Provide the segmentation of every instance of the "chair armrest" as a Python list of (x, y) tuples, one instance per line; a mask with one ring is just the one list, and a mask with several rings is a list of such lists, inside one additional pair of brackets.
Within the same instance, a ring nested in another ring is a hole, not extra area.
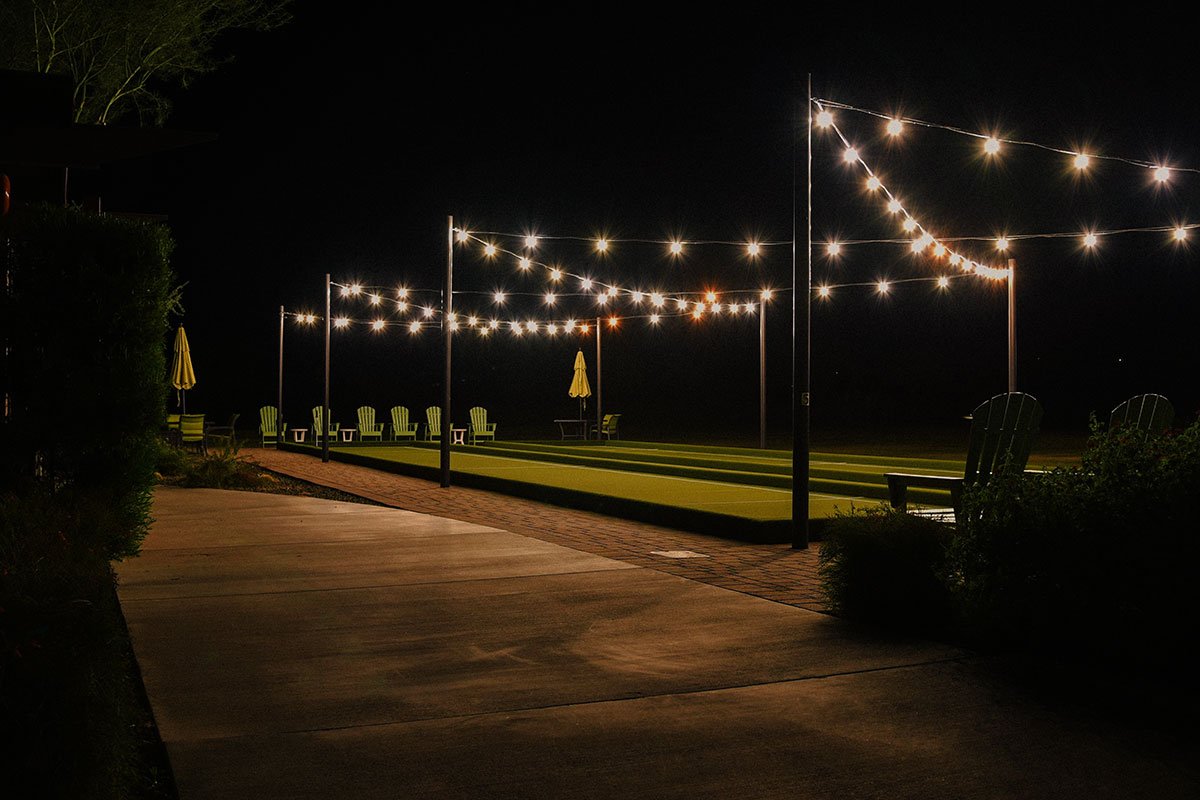
[(927, 475), (903, 473), (886, 473), (890, 502), (893, 508), (903, 512), (907, 510), (907, 491), (910, 486), (927, 488), (948, 489), (951, 494), (952, 505), (957, 508), (960, 494), (965, 480), (960, 477)]

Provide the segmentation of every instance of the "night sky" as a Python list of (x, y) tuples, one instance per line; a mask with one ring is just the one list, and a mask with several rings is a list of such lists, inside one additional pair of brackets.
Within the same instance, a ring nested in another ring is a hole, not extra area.
[[(218, 132), (218, 142), (112, 169), (106, 208), (167, 213), (178, 245), (175, 258), (199, 383), (188, 405), (218, 418), (238, 410), (251, 430), (258, 406), (275, 402), (278, 307), (319, 312), (326, 271), (334, 281), (438, 289), (444, 268), (447, 213), (472, 230), (653, 239), (786, 241), (793, 235), (793, 149), (802, 143), (804, 75), (813, 72), (814, 94), (863, 107), (1069, 148), (1200, 167), (1191, 44), (1168, 26), (1117, 23), (1065, 27), (1009, 11), (981, 21), (870, 16), (865, 6), (815, 18), (759, 13), (742, 4), (713, 16), (687, 10), (631, 13), (603, 5), (537, 11), (518, 7), (400, 21), (327, 3), (299, 2), (292, 25), (269, 34), (232, 34), (223, 43), (236, 60), (177, 94), (170, 127)], [(1132, 393), (1164, 392), (1187, 422), (1200, 405), (1194, 328), (1200, 249), (1200, 230), (1181, 248), (1162, 233), (1119, 236), (1084, 254), (1077, 239), (1018, 242), (1018, 386), (1043, 401), (1047, 428), (1078, 431)], [(964, 278), (941, 294), (928, 283), (900, 285), (885, 299), (864, 288), (837, 290), (831, 302), (813, 302), (813, 431), (952, 424), (1006, 384), (1004, 287)], [(1085, 230), (1200, 222), (1200, 175), (1178, 174), (1165, 190), (1143, 168), (1102, 164), (1080, 180), (1066, 156), (1014, 146), (987, 162), (978, 141), (935, 130), (907, 129), (900, 143), (888, 143), (880, 120), (840, 111), (837, 122), (917, 216), (943, 236)], [(757, 320), (670, 320), (656, 331), (633, 319), (604, 339), (604, 409), (621, 413), (629, 436), (648, 438), (710, 430), (752, 442), (757, 432)], [(504, 335), (488, 341), (465, 335), (455, 343), (455, 414), (486, 405), (504, 435), (552, 435), (549, 420), (576, 413), (566, 394), (578, 338)], [(755, 265), (733, 246), (692, 247), (673, 261), (662, 246), (624, 244), (602, 260), (582, 244), (546, 243), (538, 257), (622, 286), (725, 291), (790, 285), (790, 248), (775, 246)], [(333, 418), (349, 423), (360, 404), (422, 408), (440, 401), (440, 341), (432, 329), (416, 337), (397, 326), (378, 336), (361, 328), (334, 336)], [(841, 145), (824, 132), (814, 139), (814, 241), (897, 237), (900, 227), (862, 188), (863, 174), (841, 164)], [(834, 263), (815, 249), (814, 282), (840, 283), (937, 275), (932, 261), (893, 244), (856, 246)], [(288, 321), (284, 415), (304, 425), (321, 392), (321, 334)], [(768, 310), (769, 420), (773, 435), (789, 433), (790, 303), (785, 295)], [(476, 248), (456, 253), (456, 290), (545, 291), (546, 280), (520, 275), (512, 258), (488, 264)], [(536, 297), (509, 304), (502, 318), (545, 316)], [(486, 296), (456, 296), (457, 309), (492, 314)], [(996, 262), (994, 251), (983, 245), (963, 245), (975, 258)], [(371, 317), (362, 303), (349, 316)]]

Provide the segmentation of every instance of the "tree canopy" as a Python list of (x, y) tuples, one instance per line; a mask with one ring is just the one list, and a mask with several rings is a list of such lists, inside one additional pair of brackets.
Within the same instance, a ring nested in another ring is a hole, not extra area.
[(74, 122), (104, 125), (135, 113), (142, 124), (162, 124), (171, 108), (165, 90), (183, 84), (229, 60), (218, 48), (218, 38), (230, 29), (269, 30), (289, 21), (288, 0), (6, 0), (0, 4), (0, 65), (13, 69), (69, 74), (73, 81)]

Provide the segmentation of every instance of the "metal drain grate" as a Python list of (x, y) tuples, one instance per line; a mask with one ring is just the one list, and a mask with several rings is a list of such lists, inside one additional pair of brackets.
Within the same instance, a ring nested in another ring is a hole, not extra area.
[(687, 550), (668, 550), (664, 551), (651, 551), (651, 554), (674, 559), (699, 558), (709, 558), (710, 556)]

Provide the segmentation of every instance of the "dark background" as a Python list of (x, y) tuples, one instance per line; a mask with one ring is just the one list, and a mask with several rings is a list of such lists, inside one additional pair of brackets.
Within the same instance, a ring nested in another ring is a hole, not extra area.
[[(1191, 45), (1179, 25), (1051, 22), (1010, 7), (976, 18), (932, 19), (908, 8), (883, 17), (865, 7), (801, 13), (734, 5), (712, 15), (692, 9), (585, 5), (547, 10), (523, 5), (407, 16), (375, 6), (298, 2), (292, 25), (268, 34), (233, 33), (222, 43), (237, 60), (178, 94), (170, 127), (219, 132), (215, 143), (125, 164), (105, 174), (105, 208), (169, 214), (198, 381), (188, 406), (221, 417), (238, 410), (252, 429), (260, 406), (275, 401), (278, 307), (319, 312), (325, 271), (336, 281), (438, 288), (444, 268), (446, 214), (472, 229), (658, 239), (789, 240), (793, 234), (793, 151), (802, 138), (804, 75), (812, 71), (815, 94), (865, 107), (1101, 153), (1200, 165)], [(1155, 390), (1171, 397), (1185, 422), (1199, 405), (1194, 327), (1200, 234), (1180, 248), (1165, 233), (1114, 237), (1086, 256), (1074, 240), (1018, 242), (1018, 385), (1044, 402), (1047, 428), (1075, 431), (1131, 394)], [(864, 289), (841, 289), (830, 303), (813, 302), (813, 431), (952, 424), (1006, 384), (1004, 286), (962, 279), (946, 295), (923, 283), (900, 286), (885, 300)], [(1179, 174), (1166, 190), (1154, 188), (1146, 170), (1119, 164), (1099, 165), (1079, 181), (1065, 156), (1015, 146), (985, 164), (977, 140), (911, 127), (899, 146), (884, 142), (881, 121), (841, 112), (838, 122), (917, 215), (944, 236), (1115, 228), (1200, 220), (1194, 205), (1200, 175)], [(627, 435), (644, 438), (712, 432), (753, 442), (757, 431), (757, 322), (727, 319), (672, 322), (655, 331), (632, 319), (604, 340), (604, 410), (622, 413)], [(504, 435), (551, 435), (550, 419), (575, 414), (566, 393), (578, 339), (505, 336), (487, 340), (462, 335), (455, 346), (455, 413), (484, 404)], [(333, 418), (349, 423), (358, 404), (407, 405), (416, 413), (440, 399), (440, 346), (433, 330), (415, 337), (397, 326), (382, 334), (334, 331)], [(727, 290), (790, 285), (789, 248), (775, 247), (755, 266), (733, 247), (693, 247), (677, 262), (659, 246), (624, 244), (602, 262), (582, 247), (547, 244), (540, 256), (624, 285)], [(832, 135), (814, 141), (814, 240), (898, 236), (900, 230), (862, 190), (862, 174), (845, 168)], [(936, 274), (900, 244), (856, 247), (834, 264), (816, 249), (814, 281), (844, 282)], [(304, 425), (321, 396), (321, 335), (289, 321), (286, 337), (285, 418)], [(790, 303), (784, 295), (769, 309), (769, 429), (784, 437), (790, 427)], [(541, 291), (545, 281), (519, 275), (511, 259), (487, 266), (476, 250), (456, 254), (456, 290)], [(464, 295), (457, 308), (491, 312), (486, 300)], [(531, 297), (505, 314), (542, 315)], [(584, 347), (595, 382), (593, 340)]]

